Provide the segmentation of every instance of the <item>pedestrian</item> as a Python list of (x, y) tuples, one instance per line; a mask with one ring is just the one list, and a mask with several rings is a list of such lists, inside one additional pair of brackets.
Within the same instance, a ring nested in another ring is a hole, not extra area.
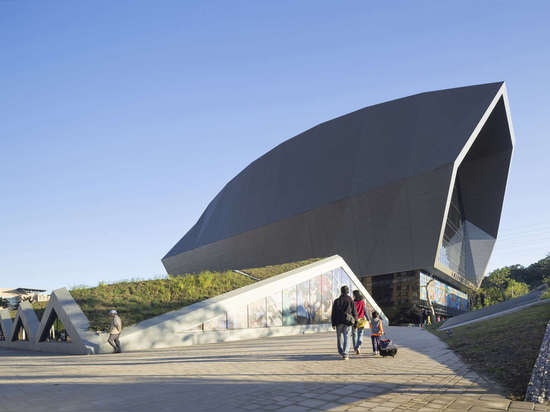
[(421, 327), (425, 327), (427, 322), (428, 316), (426, 309), (422, 309), (421, 322)]
[(362, 342), (362, 337), (367, 321), (365, 306), (365, 301), (363, 296), (359, 290), (353, 290), (353, 299), (357, 314), (357, 320), (356, 324), (352, 327), (352, 337), (353, 347), (356, 354), (360, 354), (360, 349)]
[(373, 352), (374, 355), (378, 355), (380, 350), (380, 336), (384, 335), (383, 325), (378, 313), (375, 310), (372, 314), (371, 331), (371, 337)]
[(118, 315), (116, 310), (110, 310), (109, 314), (112, 318), (111, 323), (109, 329), (109, 335), (108, 342), (114, 349), (114, 353), (121, 353), (121, 347), (119, 339), (120, 334), (122, 330), (122, 321)]
[(338, 352), (342, 357), (345, 360), (349, 359), (349, 340), (350, 330), (357, 320), (357, 314), (354, 302), (349, 295), (349, 287), (345, 285), (341, 287), (341, 295), (333, 303), (331, 316), (332, 328), (336, 330), (337, 338), (337, 346)]

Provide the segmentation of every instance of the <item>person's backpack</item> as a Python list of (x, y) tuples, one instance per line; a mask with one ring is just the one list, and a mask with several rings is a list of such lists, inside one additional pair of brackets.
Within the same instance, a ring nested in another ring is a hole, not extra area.
[(342, 296), (340, 296), (335, 303), (336, 303), (339, 311), (344, 312), (343, 316), (342, 323), (347, 326), (350, 326), (355, 324), (355, 319), (352, 314), (349, 310), (348, 300), (346, 299)]
[(379, 334), (380, 332), (380, 326), (379, 322), (381, 321), (380, 318), (375, 318), (377, 319), (373, 319), (371, 326), (371, 333), (374, 334)]
[(355, 323), (355, 319), (351, 313), (347, 312), (345, 314), (345, 320), (344, 324), (348, 326), (354, 325)]

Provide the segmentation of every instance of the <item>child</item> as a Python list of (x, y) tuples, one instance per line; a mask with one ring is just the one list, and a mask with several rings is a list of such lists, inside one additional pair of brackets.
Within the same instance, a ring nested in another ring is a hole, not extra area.
[(372, 314), (371, 335), (372, 344), (373, 350), (373, 355), (378, 355), (380, 348), (380, 336), (384, 334), (383, 326), (382, 321), (379, 317), (378, 313), (375, 310)]

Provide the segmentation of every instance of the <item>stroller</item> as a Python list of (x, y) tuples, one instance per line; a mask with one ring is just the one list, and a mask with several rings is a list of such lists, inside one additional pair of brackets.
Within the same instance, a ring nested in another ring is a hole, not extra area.
[(393, 344), (392, 340), (384, 336), (380, 338), (380, 346), (379, 351), (380, 355), (384, 357), (389, 356), (393, 357), (396, 355), (397, 351), (397, 347)]

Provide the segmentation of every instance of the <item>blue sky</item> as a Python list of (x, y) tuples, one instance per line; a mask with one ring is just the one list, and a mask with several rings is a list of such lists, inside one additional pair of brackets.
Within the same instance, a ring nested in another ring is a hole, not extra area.
[(550, 1), (407, 1), (385, 2), (280, 1), (274, 2), (242, 1), (139, 1), (49, 2), (5, 0), (0, 3), (0, 286), (52, 289), (137, 278), (144, 279), (166, 274), (160, 259), (183, 236), (222, 187), (252, 161), (285, 140), (321, 122), (373, 104), (425, 91), (498, 81), (507, 83), (516, 141), (498, 238), (488, 270), (512, 264), (529, 265), (550, 253), (549, 160)]

